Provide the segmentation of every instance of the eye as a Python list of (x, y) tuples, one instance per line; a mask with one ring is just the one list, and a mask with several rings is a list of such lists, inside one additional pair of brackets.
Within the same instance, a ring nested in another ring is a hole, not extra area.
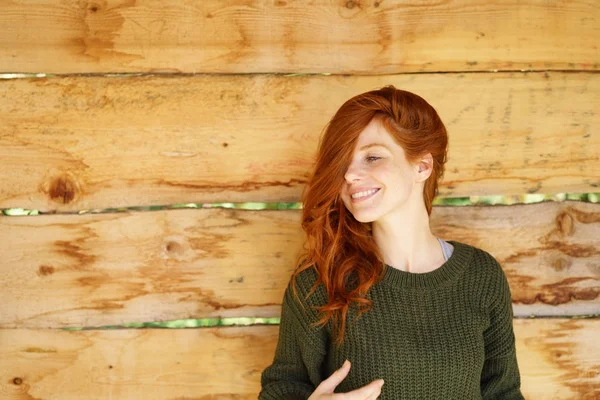
[(370, 156), (366, 157), (366, 160), (370, 162), (372, 161), (370, 160), (373, 159), (375, 160), (371, 160), (374, 161), (379, 159), (382, 157), (373, 156)]

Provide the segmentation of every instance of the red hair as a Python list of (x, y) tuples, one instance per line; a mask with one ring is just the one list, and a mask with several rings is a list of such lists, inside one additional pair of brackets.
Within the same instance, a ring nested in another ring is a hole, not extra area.
[(359, 135), (374, 118), (381, 123), (400, 146), (404, 149), (406, 160), (414, 166), (426, 153), (431, 153), (433, 160), (433, 171), (424, 184), (423, 199), (427, 212), (431, 214), (433, 200), (438, 191), (438, 181), (442, 178), (447, 155), (447, 132), (435, 109), (421, 97), (413, 93), (397, 89), (391, 84), (379, 89), (360, 94), (346, 101), (327, 124), (320, 140), (317, 157), (307, 184), (302, 193), (303, 203), (301, 225), (306, 234), (303, 253), (298, 256), (297, 267), (292, 276), (293, 291), (298, 299), (295, 283), (296, 275), (310, 267), (317, 271), (318, 279), (307, 297), (322, 283), (328, 295), (328, 303), (316, 308), (322, 316), (313, 326), (324, 325), (332, 318), (337, 327), (334, 332), (336, 346), (341, 346), (344, 336), (346, 318), (349, 306), (353, 302), (360, 306), (358, 317), (373, 307), (373, 301), (363, 297), (373, 285), (383, 277), (385, 266), (382, 255), (371, 234), (371, 223), (359, 223), (346, 208), (339, 194), (345, 182), (344, 176), (351, 161)]

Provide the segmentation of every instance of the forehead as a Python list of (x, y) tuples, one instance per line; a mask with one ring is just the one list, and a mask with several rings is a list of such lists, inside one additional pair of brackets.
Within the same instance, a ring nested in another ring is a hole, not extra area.
[[(398, 146), (394, 140), (381, 123), (373, 119), (360, 134), (355, 148), (355, 152), (360, 151), (365, 151), (371, 148), (376, 149), (379, 148), (373, 145), (377, 144), (383, 145), (394, 151)], [(369, 146), (368, 148), (364, 148), (365, 146)]]

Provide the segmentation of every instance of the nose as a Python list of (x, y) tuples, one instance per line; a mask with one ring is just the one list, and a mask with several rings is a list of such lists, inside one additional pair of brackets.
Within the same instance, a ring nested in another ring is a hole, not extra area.
[(345, 180), (349, 183), (351, 183), (362, 178), (364, 172), (358, 167), (354, 164), (351, 164), (348, 168), (344, 176)]

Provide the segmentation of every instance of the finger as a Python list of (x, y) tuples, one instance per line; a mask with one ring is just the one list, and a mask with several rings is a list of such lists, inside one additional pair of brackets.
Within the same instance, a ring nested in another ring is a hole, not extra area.
[(353, 400), (362, 400), (374, 398), (376, 399), (379, 395), (381, 391), (381, 388), (383, 380), (379, 379), (368, 384), (360, 388), (345, 394), (349, 397), (344, 397), (344, 399)]
[(379, 392), (375, 394), (371, 397), (369, 397), (369, 400), (377, 400), (381, 397), (378, 396), (380, 396), (380, 392)]
[(374, 393), (367, 398), (364, 400), (377, 400), (379, 395), (379, 393)]
[(350, 369), (350, 361), (346, 360), (342, 366), (331, 374), (328, 378), (321, 382), (317, 388), (319, 391), (319, 393), (333, 393), (334, 390), (338, 385), (347, 375)]
[(379, 397), (381, 393), (381, 387), (378, 387), (377, 391), (370, 396), (369, 396), (368, 400), (375, 400), (379, 399)]

